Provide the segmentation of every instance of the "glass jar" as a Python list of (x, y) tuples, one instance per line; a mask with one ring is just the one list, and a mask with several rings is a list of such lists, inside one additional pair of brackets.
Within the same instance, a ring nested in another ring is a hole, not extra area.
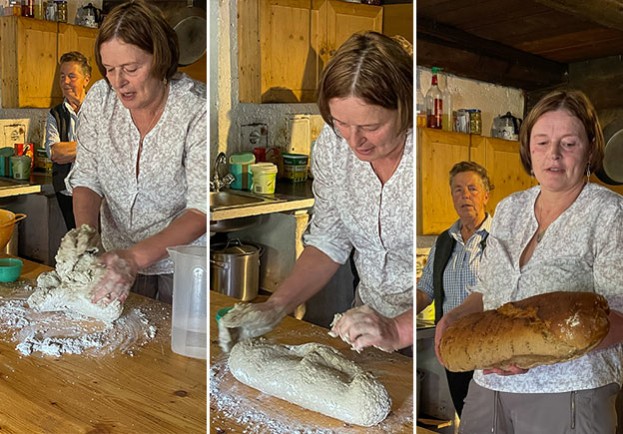
[(45, 19), (51, 21), (56, 21), (57, 19), (57, 5), (54, 1), (50, 0), (49, 2), (48, 0), (45, 10)]
[(56, 12), (57, 20), (58, 22), (67, 23), (67, 1), (65, 0), (57, 0), (56, 3), (56, 7), (57, 11)]
[(468, 109), (469, 115), (469, 130), (470, 134), (481, 135), (482, 130), (481, 111), (478, 109)]

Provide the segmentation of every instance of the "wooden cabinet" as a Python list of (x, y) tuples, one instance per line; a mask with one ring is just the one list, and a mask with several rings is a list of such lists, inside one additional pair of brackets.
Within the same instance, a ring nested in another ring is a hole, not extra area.
[(62, 94), (58, 81), (58, 60), (63, 53), (69, 51), (81, 51), (92, 62), (93, 70), (92, 83), (101, 77), (94, 63), (94, 46), (97, 30), (83, 27), (22, 17), (9, 16), (0, 18), (0, 69), (2, 108), (48, 108), (62, 102)]
[(527, 189), (537, 184), (536, 179), (527, 174), (521, 163), (519, 151), (520, 147), (519, 142), (488, 137), (476, 136), (470, 136), (471, 142), (471, 160), (477, 162), (486, 168), (494, 187), (490, 194), (487, 210), (492, 214), (499, 202), (511, 193)]
[(238, 0), (238, 28), (239, 98), (241, 102), (258, 103), (279, 102), (284, 103), (315, 102), (316, 85), (324, 66), (342, 43), (353, 33), (364, 30), (382, 31), (383, 7), (329, 0)]
[[(88, 59), (89, 63), (92, 67), (92, 72), (90, 85), (103, 78), (97, 66), (95, 58), (95, 41), (97, 34), (97, 29), (87, 28), (89, 27), (70, 25), (60, 23), (58, 30), (58, 60), (65, 53), (71, 51), (79, 51)], [(54, 82), (58, 84), (58, 79)], [(60, 91), (60, 86), (58, 90)]]
[(432, 129), (425, 128), (417, 130), (417, 176), (416, 180), (417, 188), (417, 235), (438, 234), (449, 227), (457, 218), (450, 195), (449, 172), (454, 164), (461, 161), (468, 161), (470, 157), (470, 136), (462, 133), (444, 132)]
[(480, 136), (423, 128), (418, 130), (417, 198), (417, 233), (423, 235), (439, 234), (446, 229), (458, 218), (452, 202), (449, 184), (449, 172), (453, 165), (461, 161), (474, 161), (485, 167), (494, 186), (486, 210), (492, 214), (499, 202), (511, 193), (529, 188), (537, 184), (536, 180), (528, 175), (521, 165), (518, 142)]

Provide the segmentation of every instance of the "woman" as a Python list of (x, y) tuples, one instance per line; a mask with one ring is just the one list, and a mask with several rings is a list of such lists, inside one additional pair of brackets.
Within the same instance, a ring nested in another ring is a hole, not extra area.
[(526, 171), (534, 174), (540, 185), (508, 197), (498, 205), (479, 272), (479, 281), (463, 304), (445, 315), (439, 323), (435, 338), (437, 348), (445, 329), (457, 319), (469, 313), (496, 308), (506, 302), (554, 291), (588, 291), (602, 294), (610, 304), (610, 331), (598, 348), (576, 360), (524, 370), (515, 366), (507, 370), (476, 371), (465, 402), (460, 432), (465, 434), (489, 432), (525, 434), (544, 433), (614, 433), (616, 429), (615, 399), (622, 379), (623, 341), (623, 242), (623, 198), (609, 189), (587, 182), (590, 172), (599, 169), (603, 158), (604, 140), (595, 110), (584, 94), (578, 91), (556, 91), (544, 97), (524, 120), (520, 134), (522, 163)]
[[(476, 275), (489, 233), (492, 219), (485, 209), (492, 185), (485, 168), (474, 162), (463, 161), (456, 164), (450, 169), (450, 186), (453, 204), (459, 218), (449, 229), (440, 234), (430, 252), (427, 262), (417, 286), (417, 312), (420, 312), (435, 300), (436, 322), (447, 312), (458, 306), (468, 295), (466, 288), (476, 283)], [(447, 379), (456, 413), (461, 417), (463, 404), (473, 372), (453, 372), (446, 370)]]
[(47, 155), (53, 162), (53, 169), (52, 173), (54, 190), (68, 231), (75, 227), (72, 198), (65, 185), (65, 179), (69, 172), (76, 155), (76, 128), (79, 110), (86, 96), (86, 89), (90, 81), (92, 69), (87, 59), (82, 53), (74, 51), (65, 53), (60, 57), (60, 73), (59, 82), (64, 98), (63, 102), (51, 109), (47, 119), (45, 147)]
[[(333, 327), (333, 331), (359, 349), (369, 346), (376, 346), (389, 351), (409, 347), (413, 340), (412, 314), (413, 282), (413, 184), (412, 91), (413, 74), (412, 57), (394, 40), (373, 31), (352, 35), (341, 47), (326, 67), (320, 82), (318, 104), (326, 125), (317, 140), (313, 152), (313, 164), (315, 205), (309, 231), (304, 237), (305, 247), (292, 272), (265, 303), (253, 305), (255, 315), (246, 315), (240, 322), (229, 326), (238, 329), (239, 336), (257, 336), (270, 330), (287, 314), (321, 290), (354, 249), (354, 260), (360, 278), (355, 303), (359, 308), (348, 311)], [(227, 351), (237, 338), (221, 324), (221, 346)]]
[(187, 244), (205, 244), (206, 220), (206, 89), (204, 85), (176, 72), (179, 54), (176, 34), (156, 8), (140, 0), (116, 6), (107, 16), (99, 31), (95, 45), (97, 65), (105, 79), (94, 84), (83, 104), (79, 119), (77, 160), (67, 182), (73, 190), (76, 224), (96, 227), (101, 220), (101, 240), (106, 252), (101, 259), (108, 271), (94, 290), (93, 302), (103, 299), (125, 301), (130, 290), (171, 303), (173, 265), (167, 254), (166, 247)]

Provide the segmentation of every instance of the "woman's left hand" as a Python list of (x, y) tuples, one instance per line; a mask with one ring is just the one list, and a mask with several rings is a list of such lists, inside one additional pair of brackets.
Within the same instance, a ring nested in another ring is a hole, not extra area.
[(392, 352), (401, 347), (400, 346), (398, 326), (395, 319), (388, 318), (381, 315), (367, 305), (365, 305), (351, 309), (344, 313), (338, 321), (331, 327), (331, 335), (341, 337), (344, 341), (350, 344), (354, 350), (359, 351), (364, 348), (370, 346), (374, 346), (385, 351)]
[(106, 272), (92, 291), (92, 302), (96, 303), (101, 299), (107, 305), (112, 301), (117, 299), (123, 304), (127, 298), (138, 273), (138, 267), (131, 253), (127, 250), (115, 250), (103, 254), (100, 259), (106, 268)]

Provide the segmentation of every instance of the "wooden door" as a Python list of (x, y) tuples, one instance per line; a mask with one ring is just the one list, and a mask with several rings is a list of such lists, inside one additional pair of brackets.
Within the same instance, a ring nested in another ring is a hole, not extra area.
[(322, 67), (334, 55), (336, 50), (354, 33), (367, 30), (373, 30), (381, 33), (383, 29), (383, 7), (350, 3), (339, 1), (331, 0), (325, 3), (325, 12), (324, 10), (327, 41), (326, 50), (321, 52), (321, 57)]
[(16, 108), (23, 107), (46, 108), (51, 106), (53, 99), (54, 76), (56, 60), (56, 23), (19, 17), (3, 17), (0, 41), (1, 59), (0, 72), (2, 79), (2, 108)]
[(322, 45), (321, 37), (322, 33), (318, 28), (320, 8), (326, 1), (290, 0), (261, 0), (259, 9), (260, 19), (259, 29), (261, 65), (261, 102), (266, 103), (275, 102), (290, 103), (315, 101), (315, 91), (319, 69), (317, 47)]
[(449, 183), (449, 172), (453, 165), (461, 161), (469, 161), (470, 136), (466, 134), (423, 128), (418, 130), (417, 152), (418, 154), (417, 167), (417, 233), (421, 235), (431, 235), (441, 233), (457, 220), (458, 216), (453, 205)]

